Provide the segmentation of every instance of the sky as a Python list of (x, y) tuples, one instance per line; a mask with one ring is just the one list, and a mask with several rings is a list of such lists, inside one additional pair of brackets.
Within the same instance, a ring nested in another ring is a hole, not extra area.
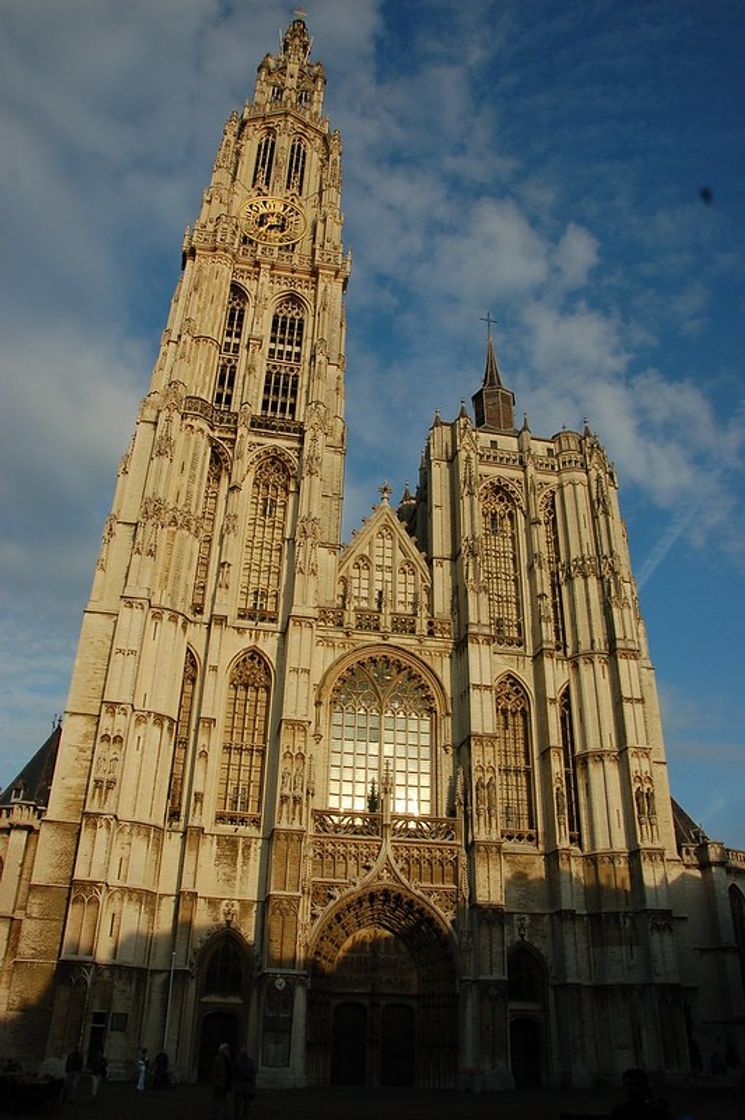
[[(354, 256), (348, 299), (346, 536), (378, 500), (378, 485), (416, 483), (419, 458), (436, 407), (450, 420), (481, 383), (488, 311), (503, 377), (538, 437), (590, 423), (615, 463), (661, 701), (673, 794), (712, 837), (745, 849), (745, 693), (741, 633), (745, 615), (745, 66), (745, 4), (734, 0), (307, 0), (307, 23), (328, 76), (325, 112), (344, 137), (345, 243)], [(226, 117), (252, 95), (257, 64), (293, 16), (293, 4), (254, 0), (0, 0), (4, 33), (0, 42), (0, 219), (3, 250), (0, 313), (0, 785), (7, 784), (44, 740), (64, 706), (79, 628), (119, 463), (149, 378), (179, 269), (182, 231), (196, 217)]]

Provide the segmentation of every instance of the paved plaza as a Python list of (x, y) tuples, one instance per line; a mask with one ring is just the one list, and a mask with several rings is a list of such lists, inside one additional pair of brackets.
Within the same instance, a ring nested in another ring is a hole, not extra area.
[[(611, 1107), (622, 1099), (622, 1091), (606, 1087), (589, 1090), (543, 1089), (479, 1094), (389, 1088), (381, 1089), (338, 1088), (295, 1090), (259, 1090), (249, 1120), (488, 1120), (558, 1120), (562, 1112), (592, 1116), (607, 1115)], [(64, 1105), (57, 1114), (65, 1120), (89, 1120), (94, 1113), (101, 1113), (109, 1120), (213, 1120), (211, 1089), (208, 1085), (178, 1085), (164, 1092), (137, 1093), (133, 1083), (111, 1082), (104, 1084), (99, 1100), (91, 1102), (88, 1081), (82, 1081), (76, 1102)], [(745, 1097), (742, 1089), (697, 1083), (694, 1087), (665, 1089), (663, 1093), (676, 1120), (745, 1120)]]

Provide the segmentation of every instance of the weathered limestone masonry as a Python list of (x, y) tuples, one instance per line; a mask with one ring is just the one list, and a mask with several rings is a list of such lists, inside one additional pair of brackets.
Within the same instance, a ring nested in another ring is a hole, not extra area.
[(344, 294), (351, 266), (342, 249), (341, 141), (322, 114), (325, 79), (301, 17), (287, 28), (280, 51), (260, 63), (253, 101), (228, 118), (198, 218), (183, 240), (183, 265), (148, 393), (123, 460), (82, 627), (64, 724), (0, 799), (0, 1001), (4, 1053), (51, 1070), (79, 1039), (89, 1054), (103, 1047), (113, 1076), (131, 1076), (139, 1047), (164, 1048), (182, 1079), (206, 1075), (219, 1042), (249, 1045), (265, 1087), (341, 1082), (494, 1088), (534, 1083), (584, 1085), (639, 1064), (678, 1078), (744, 1061), (745, 855), (708, 840), (671, 800), (653, 670), (637, 600), (613, 467), (590, 429), (542, 438), (514, 425), (514, 395), (504, 385), (490, 339), (482, 385), (452, 423), (434, 417), (417, 484), (394, 511), (388, 490), (346, 548), (340, 537), (344, 455)]

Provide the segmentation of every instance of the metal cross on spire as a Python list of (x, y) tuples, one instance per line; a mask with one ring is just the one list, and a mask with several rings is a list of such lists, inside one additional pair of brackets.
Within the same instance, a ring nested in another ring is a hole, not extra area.
[(498, 321), (492, 318), (488, 311), (486, 317), (480, 317), (480, 321), (484, 321), (487, 325), (487, 341), (491, 340), (491, 325), (497, 323)]

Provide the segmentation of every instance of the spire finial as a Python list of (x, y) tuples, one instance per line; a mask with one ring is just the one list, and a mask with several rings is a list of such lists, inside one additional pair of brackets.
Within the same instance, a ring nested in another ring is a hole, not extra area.
[(486, 322), (487, 326), (487, 342), (491, 341), (491, 325), (497, 323), (497, 320), (492, 318), (489, 311), (487, 311), (487, 315), (484, 317), (480, 317), (480, 321)]
[(379, 488), (379, 492), (381, 496), (381, 500), (383, 504), (388, 504), (390, 496), (392, 492), (391, 486), (385, 481)]

